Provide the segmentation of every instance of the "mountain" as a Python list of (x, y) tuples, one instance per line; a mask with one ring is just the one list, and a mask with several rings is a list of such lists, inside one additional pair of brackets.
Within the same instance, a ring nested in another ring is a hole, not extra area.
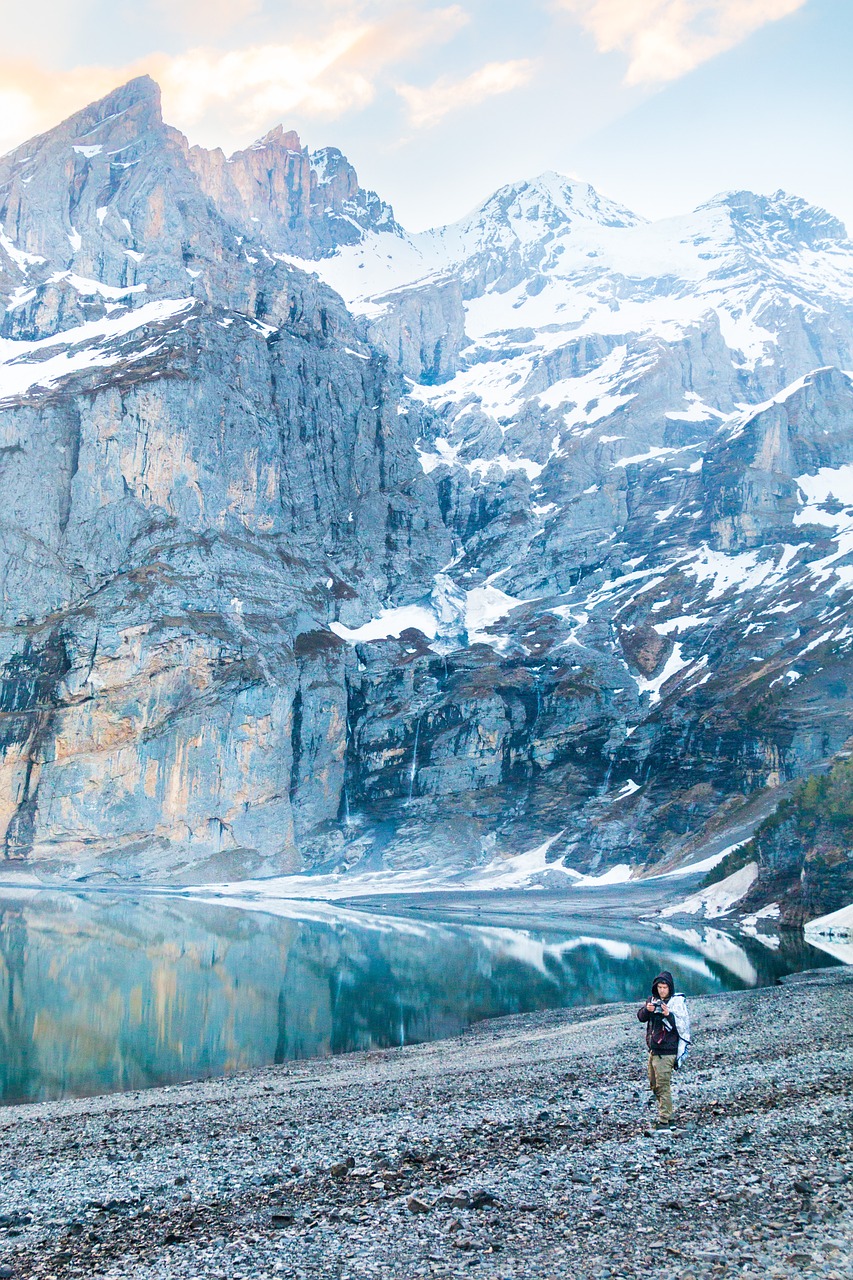
[[(713, 852), (755, 825), (799, 774), (825, 765), (852, 733), (847, 698), (849, 656), (850, 393), (853, 248), (841, 223), (794, 197), (728, 193), (687, 216), (651, 225), (597, 198), (586, 186), (548, 176), (501, 191), (458, 225), (406, 239), (370, 236), (313, 267), (368, 321), (374, 341), (395, 356), (413, 380), (409, 398), (432, 409), (432, 430), (417, 443), (423, 468), (435, 481), (455, 544), (452, 579), (491, 604), (494, 624), (478, 637), (501, 655), (480, 696), (522, 702), (516, 714), (496, 715), (502, 759), (491, 775), (495, 787), (514, 781), (525, 793), (498, 847), (532, 825), (570, 865), (601, 871), (618, 858), (649, 867)], [(449, 715), (445, 696), (427, 699), (420, 719), (419, 752), (433, 764), (428, 725)], [(456, 326), (428, 332), (439, 297), (452, 296)], [(360, 283), (365, 276), (381, 283), (373, 294)]]
[[(425, 591), (450, 552), (434, 491), (413, 450), (418, 410), (398, 413), (401, 378), (367, 343), (338, 296), (248, 241), (200, 186), (183, 137), (162, 124), (155, 86), (136, 80), (0, 163), (0, 216), (4, 261), (0, 354), (2, 637), (2, 837), (6, 856), (60, 875), (164, 875), (211, 860), (219, 872), (300, 866), (303, 834), (337, 818), (344, 771), (348, 652), (327, 623), (394, 595), (404, 601)], [(280, 243), (294, 230), (288, 214)]]
[[(580, 183), (551, 173), (503, 188), (458, 224), (411, 236), (334, 148), (312, 153), (281, 127), (231, 158), (194, 147), (162, 121), (156, 85), (138, 79), (0, 160), (0, 561), (2, 565), (0, 831), (7, 861), (42, 876), (207, 879), (295, 870), (467, 868), (537, 850), (538, 875), (606, 871), (619, 863), (656, 871), (713, 854), (751, 833), (801, 776), (828, 767), (853, 734), (850, 602), (853, 580), (853, 246), (840, 222), (791, 195), (726, 194), (682, 217), (651, 224)], [(809, 901), (831, 910), (843, 876)]]

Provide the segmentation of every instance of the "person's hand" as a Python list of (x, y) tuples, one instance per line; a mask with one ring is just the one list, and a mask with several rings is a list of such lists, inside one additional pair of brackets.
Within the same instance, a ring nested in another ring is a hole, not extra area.
[(669, 1008), (667, 1002), (662, 1002), (662, 1012), (665, 1017), (669, 1016)]
[(646, 1007), (647, 1011), (652, 1012), (654, 1011), (654, 1004), (651, 999), (646, 1002)]

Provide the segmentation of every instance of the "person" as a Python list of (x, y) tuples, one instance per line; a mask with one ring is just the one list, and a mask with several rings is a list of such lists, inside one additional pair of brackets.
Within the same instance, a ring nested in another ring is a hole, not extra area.
[(637, 1012), (638, 1019), (646, 1025), (646, 1041), (648, 1049), (648, 1071), (649, 1085), (658, 1101), (659, 1116), (653, 1127), (667, 1127), (673, 1123), (673, 1105), (671, 1087), (672, 1072), (685, 1053), (690, 1037), (689, 1020), (684, 997), (675, 993), (673, 976), (669, 971), (662, 971), (652, 982), (652, 995)]

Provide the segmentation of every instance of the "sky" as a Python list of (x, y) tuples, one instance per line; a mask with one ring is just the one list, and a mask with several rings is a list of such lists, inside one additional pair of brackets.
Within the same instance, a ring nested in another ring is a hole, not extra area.
[(459, 218), (503, 184), (553, 169), (590, 182), (606, 195), (653, 219), (683, 213), (726, 189), (789, 190), (837, 214), (853, 232), (853, 167), (849, 163), (853, 84), (847, 64), (853, 43), (852, 0), (411, 0), (29, 0), (0, 0), (0, 152), (10, 149), (137, 74), (150, 73), (162, 86), (164, 117), (196, 143), (233, 152), (282, 122), (312, 148), (335, 144), (353, 161), (361, 181), (391, 203), (403, 225), (414, 231)]

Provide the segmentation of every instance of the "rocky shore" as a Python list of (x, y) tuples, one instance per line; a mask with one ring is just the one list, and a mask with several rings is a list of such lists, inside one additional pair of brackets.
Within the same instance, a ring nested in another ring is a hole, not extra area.
[(132, 1277), (149, 1280), (260, 1280), (266, 1277), (569, 1277), (612, 1280), (656, 1273), (691, 1278), (853, 1277), (853, 969), (803, 974), (786, 985), (694, 999), (695, 1053), (677, 1084), (678, 1127), (671, 1133), (651, 1133), (641, 1031), (631, 1005), (613, 1005), (513, 1017), (480, 1025), (457, 1039), (420, 1046), (275, 1067), (239, 1076), (139, 1093), (7, 1108), (0, 1115), (0, 1278)]

